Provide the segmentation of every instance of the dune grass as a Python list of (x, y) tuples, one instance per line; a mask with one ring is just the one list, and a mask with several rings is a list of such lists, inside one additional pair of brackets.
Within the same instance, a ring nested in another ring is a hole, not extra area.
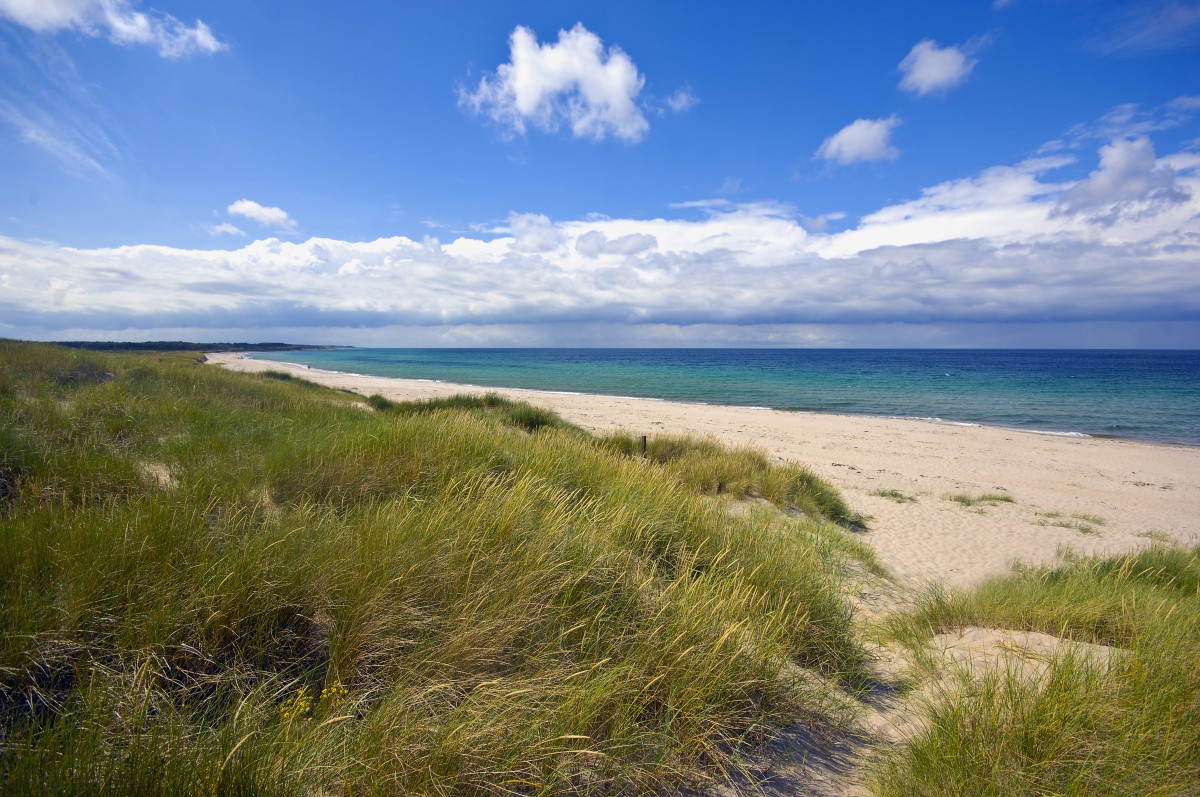
[(870, 493), (871, 495), (879, 497), (887, 498), (897, 503), (913, 503), (917, 502), (917, 498), (913, 496), (906, 494), (899, 490), (893, 489), (880, 489)]
[(1069, 517), (1065, 516), (1060, 512), (1052, 511), (1050, 512), (1038, 513), (1037, 525), (1059, 527), (1074, 530), (1084, 534), (1093, 534), (1098, 533), (1098, 528), (1107, 525), (1106, 519), (1098, 515), (1086, 513), (1071, 513)]
[[(836, 489), (806, 468), (796, 463), (772, 464), (764, 452), (752, 447), (728, 448), (711, 439), (676, 435), (648, 437), (645, 459), (659, 466), (690, 490), (712, 495), (724, 494), (744, 498), (763, 498), (783, 509), (861, 529), (867, 521), (864, 517), (850, 509)], [(602, 437), (599, 442), (602, 447), (628, 457), (641, 456), (641, 439), (622, 431)]]
[[(724, 452), (707, 443), (662, 441), (654, 462), (633, 457), (619, 438), (595, 439), (541, 411), (489, 398), (405, 406), (372, 397), (376, 412), (361, 412), (361, 399), (275, 376), (230, 374), (185, 355), (116, 355), (0, 341), (0, 787), (20, 794), (543, 794), (664, 790), (737, 767), (740, 746), (799, 716), (836, 724), (839, 703), (811, 683), (861, 684), (867, 659), (854, 635), (840, 577), (855, 545), (829, 521), (854, 518), (834, 490), (797, 466), (776, 466), (750, 451)], [(728, 515), (716, 492), (764, 496), (809, 516)], [(819, 680), (794, 678), (799, 667), (819, 672)]]
[(494, 417), (504, 424), (532, 432), (545, 427), (584, 434), (582, 429), (565, 421), (551, 410), (534, 406), (526, 402), (513, 401), (493, 392), (482, 395), (462, 394), (442, 398), (414, 401), (392, 401), (378, 394), (371, 395), (366, 401), (376, 410), (405, 415), (428, 414), (443, 410), (461, 410), (478, 415)]
[(1035, 631), (1116, 649), (1113, 654), (1100, 660), (1066, 648), (1051, 661), (1044, 676), (1019, 675), (1016, 669), (997, 667), (964, 688), (942, 693), (933, 701), (928, 729), (894, 755), (879, 772), (879, 795), (1190, 795), (1200, 791), (1200, 549), (1160, 547), (1113, 558), (1068, 557), (1060, 566), (1026, 569), (1014, 577), (992, 580), (974, 591), (950, 594), (931, 592), (917, 612), (892, 620), (892, 634), (918, 651), (932, 633), (973, 625)]
[(973, 495), (965, 493), (959, 493), (942, 496), (947, 500), (957, 503), (965, 508), (973, 508), (977, 511), (982, 511), (982, 507), (996, 506), (1002, 503), (1014, 503), (1015, 499), (1010, 495), (1003, 493), (985, 493), (978, 495)]

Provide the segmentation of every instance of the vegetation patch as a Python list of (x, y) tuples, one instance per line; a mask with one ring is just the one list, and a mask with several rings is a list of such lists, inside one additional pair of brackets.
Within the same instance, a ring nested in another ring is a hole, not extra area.
[(686, 489), (708, 495), (726, 495), (738, 498), (764, 498), (782, 509), (814, 519), (828, 519), (847, 528), (863, 529), (868, 519), (850, 508), (836, 489), (808, 469), (796, 463), (773, 464), (762, 450), (751, 447), (728, 448), (713, 439), (682, 435), (660, 435), (646, 438), (646, 448), (643, 456), (641, 438), (622, 431), (599, 438), (598, 446), (627, 458), (635, 458), (670, 476)]
[(414, 401), (392, 401), (378, 394), (371, 395), (367, 400), (368, 404), (377, 410), (403, 415), (421, 415), (449, 411), (468, 412), (481, 417), (492, 417), (507, 425), (531, 432), (544, 428), (561, 430), (584, 434), (582, 429), (565, 421), (554, 411), (532, 405), (526, 402), (513, 401), (495, 392), (490, 392), (483, 395), (471, 394), (461, 394), (443, 398)]
[(276, 370), (267, 370), (258, 372), (258, 376), (263, 378), (287, 382), (324, 391), (328, 389), (314, 382), (296, 376), (288, 372)]
[(1059, 566), (1025, 569), (1012, 577), (990, 581), (972, 592), (927, 593), (919, 610), (891, 621), (891, 634), (919, 654), (931, 634), (976, 626), (1030, 631), (1116, 649), (1110, 656), (1088, 656), (1069, 646), (1043, 663), (1040, 677), (1023, 677), (1020, 668), (997, 667), (940, 693), (932, 701), (926, 729), (887, 760), (878, 773), (878, 790), (881, 795), (1043, 794), (1191, 795), (1200, 779), (1200, 665), (1200, 549), (1160, 547), (1113, 558), (1069, 557)]
[(1038, 513), (1038, 525), (1060, 527), (1074, 530), (1084, 534), (1093, 534), (1098, 533), (1098, 528), (1106, 525), (1107, 521), (1102, 517), (1087, 513), (1073, 513), (1065, 517), (1062, 512), (1053, 511), (1044, 513)]
[(889, 499), (898, 503), (915, 503), (918, 498), (906, 494), (896, 489), (890, 489), (884, 490), (880, 489), (869, 494)]
[[(0, 781), (9, 794), (252, 794), (466, 794), (647, 793), (736, 769), (743, 745), (798, 717), (836, 726), (847, 719), (831, 690), (854, 690), (866, 680), (867, 656), (853, 633), (843, 578), (857, 547), (832, 521), (851, 514), (832, 489), (796, 466), (778, 466), (748, 452), (726, 452), (715, 466), (700, 462), (708, 444), (688, 443), (674, 459), (649, 462), (522, 405), (481, 397), (360, 412), (361, 399), (283, 379), (228, 373), (183, 354), (110, 354), (0, 341), (0, 429), (8, 494), (0, 527)], [(804, 511), (729, 517), (714, 482), (757, 492)]]
[(985, 493), (975, 496), (964, 493), (947, 494), (943, 497), (964, 507), (973, 509), (978, 512), (982, 513), (985, 507), (993, 507), (1003, 503), (1014, 503), (1015, 499), (1010, 495), (1003, 493)]

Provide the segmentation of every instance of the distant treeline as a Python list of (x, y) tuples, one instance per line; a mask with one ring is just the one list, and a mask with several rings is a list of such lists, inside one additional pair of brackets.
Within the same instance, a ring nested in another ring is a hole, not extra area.
[(282, 351), (350, 348), (343, 346), (304, 345), (275, 342), (248, 343), (244, 342), (217, 342), (204, 343), (180, 341), (113, 342), (107, 341), (55, 341), (56, 344), (68, 347), (100, 351)]

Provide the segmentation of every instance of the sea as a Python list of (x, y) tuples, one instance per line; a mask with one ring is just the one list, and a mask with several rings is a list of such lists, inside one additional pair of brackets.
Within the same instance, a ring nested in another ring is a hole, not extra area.
[(523, 348), (519, 349), (415, 349), (349, 348), (252, 353), (253, 358), (297, 363), (321, 370), (465, 384), (479, 388), (500, 387), (777, 409), (787, 411), (915, 419), (935, 423), (982, 425), (1054, 435), (1106, 437), (1200, 447), (1200, 351), (1090, 350), (618, 349)]

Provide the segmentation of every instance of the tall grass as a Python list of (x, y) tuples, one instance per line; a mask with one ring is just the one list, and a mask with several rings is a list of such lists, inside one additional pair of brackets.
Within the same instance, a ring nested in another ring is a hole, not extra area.
[(583, 434), (583, 430), (565, 421), (553, 411), (534, 406), (526, 402), (512, 401), (492, 391), (482, 395), (462, 394), (441, 398), (410, 401), (392, 401), (378, 394), (368, 397), (368, 403), (377, 410), (406, 415), (435, 413), (440, 410), (457, 410), (468, 411), (474, 414), (494, 417), (503, 423), (532, 432), (545, 427), (572, 431)]
[(863, 678), (865, 663), (838, 580), (848, 547), (823, 507), (839, 508), (834, 491), (801, 472), (750, 458), (764, 494), (805, 508), (813, 520), (731, 516), (704, 494), (713, 491), (696, 453), (682, 470), (640, 460), (548, 417), (512, 405), (395, 407), (376, 401), (377, 413), (352, 409), (353, 397), (273, 377), (230, 374), (175, 355), (111, 355), (0, 341), (0, 782), (9, 794), (553, 793), (657, 790), (736, 765), (739, 743), (799, 714), (839, 721), (833, 702), (784, 675), (799, 665), (849, 685)]
[(1117, 648), (1111, 656), (1096, 659), (1068, 647), (1051, 662), (1045, 676), (1010, 668), (995, 668), (965, 691), (950, 691), (934, 701), (928, 729), (887, 763), (880, 775), (881, 795), (942, 794), (1192, 795), (1200, 793), (1200, 591), (1200, 549), (1158, 548), (1111, 558), (1071, 558), (1060, 566), (1028, 569), (1014, 577), (992, 581), (971, 593), (931, 594), (918, 612), (894, 622), (893, 633), (917, 647), (928, 633), (972, 624), (1035, 631)]
[[(782, 508), (852, 527), (864, 527), (866, 518), (850, 509), (836, 489), (806, 468), (796, 463), (772, 464), (764, 452), (752, 447), (728, 448), (711, 439), (674, 435), (662, 435), (647, 438), (645, 459), (661, 467), (690, 490), (713, 495), (724, 493), (738, 497), (763, 498)], [(600, 438), (600, 446), (628, 456), (641, 456), (641, 440), (628, 433), (620, 432)]]

